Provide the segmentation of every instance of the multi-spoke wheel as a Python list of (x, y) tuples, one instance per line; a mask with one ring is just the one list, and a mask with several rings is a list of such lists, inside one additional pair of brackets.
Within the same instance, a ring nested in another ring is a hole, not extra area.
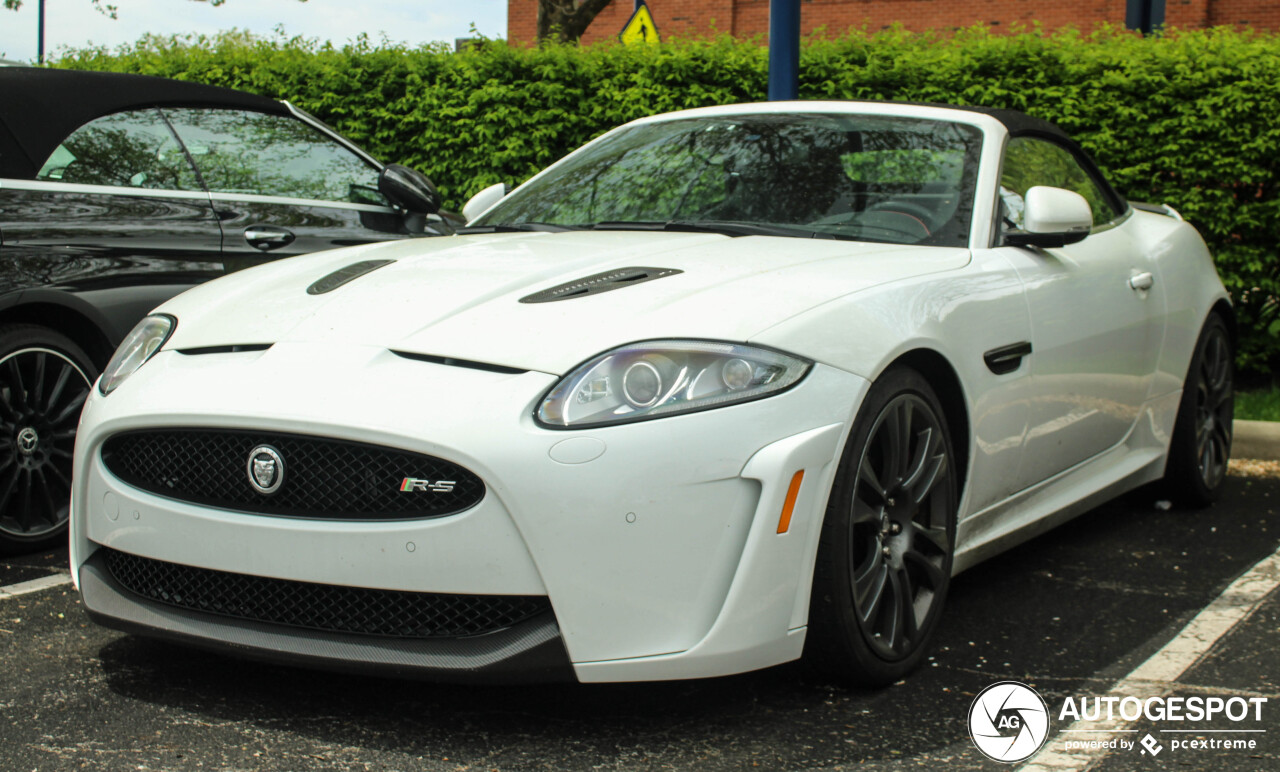
[(950, 437), (939, 402), (927, 381), (914, 370), (902, 368), (889, 371), (873, 385), (848, 441), (829, 501), (815, 573), (805, 656), (827, 676), (849, 683), (877, 686), (893, 683), (915, 667), (923, 656), (937, 622), (949, 584), (954, 546), (958, 482)]
[(70, 339), (44, 328), (27, 325), (0, 327), (0, 551), (38, 550), (62, 538), (68, 519), (73, 447), (79, 416), (96, 372), (88, 358)]
[(1234, 400), (1234, 353), (1227, 325), (1217, 313), (1209, 317), (1198, 339), (1186, 380), (1169, 452), (1164, 485), (1169, 494), (1187, 506), (1204, 506), (1215, 500), (1225, 478), (1231, 450)]

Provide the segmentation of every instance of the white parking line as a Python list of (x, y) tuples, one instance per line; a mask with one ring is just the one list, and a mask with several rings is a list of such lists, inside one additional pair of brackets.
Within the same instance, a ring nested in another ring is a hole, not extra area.
[(6, 586), (0, 587), (0, 600), (6, 599), (71, 583), (71, 576), (67, 573), (59, 573)]
[[(1193, 618), (1177, 636), (1112, 687), (1106, 696), (1147, 698), (1165, 696), (1177, 688), (1176, 680), (1207, 655), (1216, 642), (1251, 615), (1280, 584), (1280, 550), (1257, 563)], [(1064, 734), (1085, 729), (1123, 731), (1135, 723), (1117, 717), (1110, 721), (1078, 721), (1053, 738), (1021, 768), (1022, 772), (1072, 772), (1088, 768), (1110, 752), (1104, 747), (1066, 751)]]

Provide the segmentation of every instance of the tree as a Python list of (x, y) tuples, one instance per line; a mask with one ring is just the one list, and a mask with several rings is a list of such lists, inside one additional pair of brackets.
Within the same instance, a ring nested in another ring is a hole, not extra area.
[[(44, 0), (38, 0), (40, 15), (40, 27), (37, 51), (37, 62), (43, 65), (45, 61), (44, 56)], [(112, 4), (108, 4), (103, 0), (88, 0), (96, 11), (112, 19), (118, 19), (118, 7)], [(0, 0), (0, 8), (16, 11), (23, 5), (23, 0)], [(224, 4), (227, 0), (193, 0), (199, 2), (207, 2), (212, 6), (219, 6)], [(303, 3), (307, 0), (298, 0)]]
[[(117, 18), (118, 6), (106, 4), (101, 0), (89, 0), (97, 11), (114, 19)], [(23, 0), (0, 0), (3, 8), (11, 10), (17, 10), (23, 5)], [(197, 2), (207, 2), (213, 6), (219, 6), (224, 4), (227, 0), (193, 0)], [(298, 0), (304, 2), (307, 0)]]
[(552, 39), (563, 43), (578, 41), (598, 14), (610, 4), (611, 0), (581, 0), (579, 5), (578, 0), (538, 0), (538, 9), (536, 27), (537, 42), (542, 43)]

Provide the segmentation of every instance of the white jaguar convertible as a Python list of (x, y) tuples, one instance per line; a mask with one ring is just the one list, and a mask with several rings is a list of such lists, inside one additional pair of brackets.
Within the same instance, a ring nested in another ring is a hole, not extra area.
[(1053, 125), (1012, 111), (885, 103), (799, 102), (709, 108), (644, 118), (604, 134), (506, 195), (497, 185), (468, 204), (470, 226), (455, 237), (360, 246), (270, 263), (198, 287), (157, 308), (124, 342), (87, 401), (75, 447), (71, 571), (92, 619), (114, 628), (273, 661), (443, 679), (574, 679), (585, 682), (675, 679), (738, 673), (804, 657), (834, 681), (879, 686), (901, 678), (925, 657), (954, 574), (1127, 490), (1157, 481), (1185, 505), (1207, 505), (1221, 488), (1231, 444), (1234, 313), (1201, 237), (1174, 210), (1121, 199), (1078, 146)]

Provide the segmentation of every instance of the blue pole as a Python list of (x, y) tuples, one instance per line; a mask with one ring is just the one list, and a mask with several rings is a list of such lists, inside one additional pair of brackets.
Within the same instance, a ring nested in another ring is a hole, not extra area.
[(1126, 28), (1142, 31), (1142, 35), (1149, 35), (1163, 27), (1165, 19), (1165, 0), (1126, 0)]
[(1148, 22), (1151, 29), (1144, 34), (1149, 34), (1161, 30), (1165, 22), (1165, 0), (1150, 0)]
[(39, 0), (38, 5), (38, 39), (37, 64), (44, 64), (45, 24), (45, 0)]
[(798, 99), (799, 44), (800, 30), (800, 0), (770, 0), (769, 64), (768, 100), (773, 101)]

